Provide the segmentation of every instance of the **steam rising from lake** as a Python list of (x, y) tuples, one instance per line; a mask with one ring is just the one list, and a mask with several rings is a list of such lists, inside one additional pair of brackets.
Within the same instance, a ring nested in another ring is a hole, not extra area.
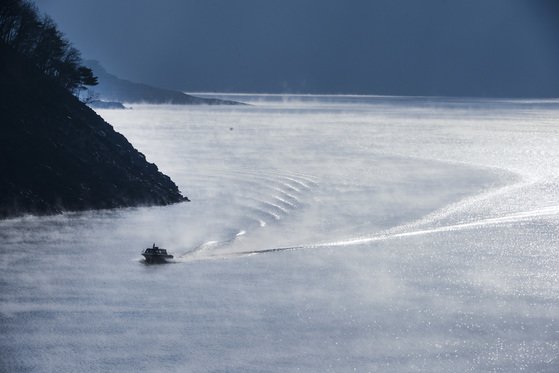
[[(559, 368), (559, 254), (556, 243), (559, 232), (559, 102), (329, 96), (232, 96), (226, 98), (250, 102), (253, 106), (233, 107), (134, 106), (132, 111), (104, 110), (97, 111), (178, 185), (193, 202), (170, 206), (77, 213), (51, 217), (27, 217), (0, 222), (2, 245), (0, 285), (0, 371), (65, 372), (85, 371), (156, 372), (426, 371), (431, 372), (521, 371), (558, 372)], [(144, 265), (139, 252), (154, 242), (166, 248), (177, 257), (171, 265)]]

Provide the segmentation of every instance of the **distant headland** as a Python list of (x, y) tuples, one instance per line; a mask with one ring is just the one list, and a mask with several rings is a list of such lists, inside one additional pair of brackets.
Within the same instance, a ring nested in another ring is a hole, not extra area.
[(160, 88), (141, 83), (133, 82), (119, 78), (112, 74), (106, 71), (104, 67), (97, 61), (93, 60), (88, 60), (83, 63), (92, 70), (99, 80), (99, 84), (89, 89), (89, 96), (94, 98), (102, 102), (113, 102), (159, 104), (196, 105), (245, 105), (242, 103), (229, 100), (224, 100), (213, 98), (203, 98), (189, 95), (179, 91)]

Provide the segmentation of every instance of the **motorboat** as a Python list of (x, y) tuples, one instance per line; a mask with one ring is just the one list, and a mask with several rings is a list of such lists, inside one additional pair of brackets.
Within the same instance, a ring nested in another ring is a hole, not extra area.
[(156, 247), (155, 242), (151, 248), (147, 248), (143, 251), (141, 255), (144, 256), (146, 263), (164, 263), (169, 259), (173, 259), (173, 255), (167, 253), (167, 250), (162, 248)]

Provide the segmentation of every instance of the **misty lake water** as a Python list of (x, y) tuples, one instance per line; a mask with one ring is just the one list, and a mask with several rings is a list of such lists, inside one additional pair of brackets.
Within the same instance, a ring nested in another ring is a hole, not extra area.
[[(48, 217), (24, 217), (0, 222), (1, 255), (0, 296), (0, 372), (287, 372), (559, 372), (559, 101), (485, 100), (331, 96), (269, 96), (228, 95), (251, 106), (199, 107), (134, 105), (132, 110), (98, 110), (100, 114), (171, 178), (192, 201), (171, 206), (74, 213)], [(154, 242), (168, 249), (176, 258), (168, 265), (144, 265), (139, 252)]]

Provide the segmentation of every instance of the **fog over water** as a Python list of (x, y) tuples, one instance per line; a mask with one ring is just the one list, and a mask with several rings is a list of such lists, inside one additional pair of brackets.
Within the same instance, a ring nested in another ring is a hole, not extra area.
[[(25, 217), (0, 222), (2, 253), (0, 260), (0, 371), (13, 372), (288, 372), (403, 371), (446, 372), (559, 372), (559, 176), (559, 101), (446, 99), (358, 96), (225, 95), (252, 105), (239, 107), (202, 107), (134, 105), (132, 110), (98, 110), (99, 114), (175, 181), (192, 202), (170, 206), (75, 213), (49, 217)], [(139, 252), (155, 242), (176, 256), (170, 265), (144, 265)]]

